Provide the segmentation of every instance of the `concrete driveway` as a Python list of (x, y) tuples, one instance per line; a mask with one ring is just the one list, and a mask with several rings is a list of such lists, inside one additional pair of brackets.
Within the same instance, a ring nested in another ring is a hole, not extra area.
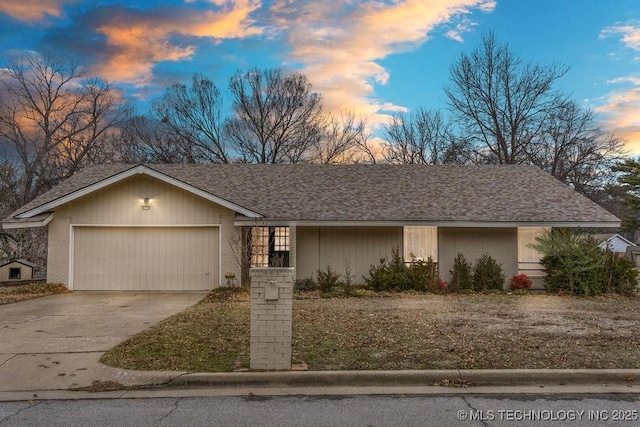
[(113, 381), (125, 385), (147, 384), (151, 382), (161, 382), (176, 375), (176, 373), (148, 373), (111, 368), (99, 363), (100, 356), (107, 350), (131, 336), (192, 305), (202, 298), (206, 293), (114, 292), (105, 293), (89, 292), (75, 292), (70, 294), (57, 295), (6, 305), (0, 305), (0, 391), (58, 390), (91, 386), (96, 381)]

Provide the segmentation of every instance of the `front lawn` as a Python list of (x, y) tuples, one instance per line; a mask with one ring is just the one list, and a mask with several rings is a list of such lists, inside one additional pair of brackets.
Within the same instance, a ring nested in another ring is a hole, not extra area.
[[(307, 363), (309, 370), (416, 369), (589, 368), (640, 368), (640, 298), (615, 296), (581, 297), (544, 295), (478, 294), (421, 294), (363, 298), (297, 299), (293, 303), (293, 363)], [(217, 291), (212, 293), (198, 304), (133, 337), (105, 354), (102, 361), (110, 365), (129, 369), (219, 372), (248, 367), (249, 341), (249, 295)]]

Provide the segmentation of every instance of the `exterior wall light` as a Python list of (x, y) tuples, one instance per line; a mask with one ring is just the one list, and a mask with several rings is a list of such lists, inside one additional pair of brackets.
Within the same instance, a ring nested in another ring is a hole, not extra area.
[(150, 198), (146, 197), (145, 197), (143, 201), (142, 209), (145, 210), (150, 210), (151, 206), (150, 205)]

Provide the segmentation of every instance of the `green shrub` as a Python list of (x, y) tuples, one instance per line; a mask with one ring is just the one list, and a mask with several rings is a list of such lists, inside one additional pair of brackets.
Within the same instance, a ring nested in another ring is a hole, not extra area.
[(340, 279), (340, 275), (336, 272), (332, 270), (331, 266), (327, 266), (326, 271), (320, 270), (317, 271), (317, 280), (318, 288), (321, 293), (326, 293), (333, 292), (335, 288), (343, 288), (342, 283)]
[(409, 289), (418, 291), (427, 292), (436, 291), (438, 275), (437, 272), (437, 264), (434, 262), (432, 257), (428, 257), (427, 261), (421, 260), (416, 260), (413, 256), (410, 263), (407, 267), (407, 273)]
[(627, 258), (618, 256), (608, 249), (603, 255), (605, 260), (603, 268), (603, 284), (602, 288), (603, 292), (609, 293), (632, 294), (636, 289), (638, 282), (638, 272), (635, 268), (633, 261)]
[(579, 295), (593, 295), (600, 294), (603, 289), (603, 285), (605, 258), (602, 251), (592, 236), (569, 229), (553, 229), (536, 238), (536, 243), (531, 246), (542, 253), (543, 257), (541, 261), (546, 275), (545, 280), (545, 287), (547, 291), (555, 293), (560, 292)]
[(407, 290), (410, 288), (409, 284), (408, 269), (399, 253), (399, 249), (395, 247), (392, 251), (392, 257), (390, 262), (385, 258), (380, 260), (380, 264), (370, 267), (369, 273), (368, 277), (364, 277), (365, 284), (369, 288), (376, 291), (387, 291), (394, 290), (398, 291)]
[(437, 264), (430, 256), (427, 261), (417, 260), (413, 257), (408, 266), (404, 261), (399, 252), (398, 248), (392, 249), (392, 256), (390, 261), (385, 258), (380, 260), (380, 264), (371, 266), (369, 270), (369, 275), (364, 277), (365, 285), (370, 289), (376, 291), (407, 291), (412, 290), (424, 292), (436, 290), (438, 277), (437, 270)]
[(502, 265), (496, 261), (493, 257), (488, 254), (484, 253), (476, 261), (473, 270), (473, 282), (474, 290), (478, 291), (497, 290), (503, 290), (505, 280), (505, 276), (503, 272)]
[(462, 290), (469, 290), (473, 289), (472, 265), (468, 262), (463, 253), (458, 253), (455, 258), (452, 268), (449, 272), (451, 275), (451, 279), (448, 285), (448, 289), (453, 292), (458, 292)]

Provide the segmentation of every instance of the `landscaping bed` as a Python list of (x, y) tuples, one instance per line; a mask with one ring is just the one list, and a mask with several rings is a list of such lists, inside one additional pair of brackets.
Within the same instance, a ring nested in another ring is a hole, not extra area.
[[(358, 298), (321, 298), (312, 293), (296, 297), (293, 303), (293, 363), (307, 365), (309, 370), (426, 369), (589, 368), (640, 368), (640, 298), (608, 295), (593, 297), (495, 293), (489, 294), (395, 294)], [(214, 291), (204, 300), (185, 311), (137, 335), (106, 353), (101, 360), (110, 365), (131, 369), (218, 372), (247, 369), (249, 349), (249, 299), (246, 293)]]

